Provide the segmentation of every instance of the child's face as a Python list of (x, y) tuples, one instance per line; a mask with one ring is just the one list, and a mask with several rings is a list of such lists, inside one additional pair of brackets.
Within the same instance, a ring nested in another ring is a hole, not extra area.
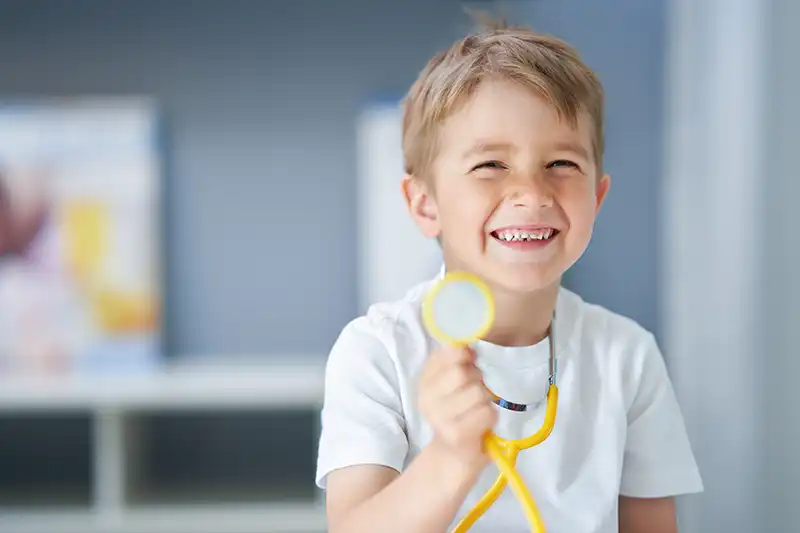
[(596, 215), (610, 184), (607, 175), (599, 179), (593, 155), (589, 117), (582, 117), (576, 130), (562, 120), (552, 107), (529, 90), (509, 82), (495, 81), (482, 84), (468, 103), (442, 125), (437, 157), (433, 164), (432, 183), (406, 178), (404, 188), (412, 216), (427, 237), (440, 239), (448, 269), (463, 269), (477, 274), (496, 287), (519, 292), (534, 291), (550, 286), (583, 254), (590, 240)]

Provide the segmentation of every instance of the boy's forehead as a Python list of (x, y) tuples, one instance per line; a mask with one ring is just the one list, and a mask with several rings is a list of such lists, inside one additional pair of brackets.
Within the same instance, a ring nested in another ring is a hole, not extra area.
[(573, 124), (560, 114), (554, 105), (532, 91), (506, 83), (491, 83), (478, 89), (466, 103), (443, 122), (440, 130), (443, 143), (440, 147), (462, 152), (506, 151), (533, 143), (543, 146), (551, 145), (558, 148), (585, 151), (591, 149), (591, 120), (587, 112), (582, 111), (578, 113), (577, 121)]
[[(473, 157), (488, 153), (514, 153), (519, 151), (525, 147), (521, 143), (510, 141), (500, 141), (478, 138), (471, 143), (465, 142), (462, 153), (460, 154), (463, 159), (469, 159)], [(545, 136), (542, 140), (542, 147), (552, 151), (565, 152), (571, 152), (587, 159), (590, 158), (589, 148), (586, 143), (582, 142), (577, 132), (575, 134), (566, 137), (557, 135)], [(465, 141), (469, 141), (467, 137), (464, 137)]]
[(580, 120), (576, 126), (572, 126), (565, 120), (559, 120), (557, 124), (546, 125), (533, 123), (519, 129), (501, 121), (487, 123), (479, 121), (469, 121), (461, 125), (452, 123), (443, 128), (439, 146), (440, 150), (450, 152), (449, 156), (465, 159), (489, 153), (514, 153), (532, 149), (565, 152), (571, 152), (587, 159), (591, 158), (592, 145), (591, 130), (587, 120)]

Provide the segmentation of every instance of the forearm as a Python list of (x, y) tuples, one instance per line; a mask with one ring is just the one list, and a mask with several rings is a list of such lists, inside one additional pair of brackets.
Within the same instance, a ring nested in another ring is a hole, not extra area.
[(355, 507), (338, 522), (330, 525), (330, 533), (372, 533), (377, 530), (386, 533), (445, 533), (467, 494), (477, 479), (479, 472), (461, 463), (444, 449), (433, 443), (422, 450), (405, 471), (375, 495)]
[(619, 533), (678, 533), (678, 527), (674, 499), (670, 497), (660, 498), (634, 498), (621, 496), (619, 500)]

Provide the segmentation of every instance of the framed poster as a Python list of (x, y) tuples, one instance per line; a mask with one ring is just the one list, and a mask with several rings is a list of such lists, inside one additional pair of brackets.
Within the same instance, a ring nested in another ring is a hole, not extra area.
[(404, 173), (402, 150), (402, 110), (398, 100), (388, 99), (373, 102), (364, 107), (358, 118), (358, 170), (359, 308), (362, 313), (371, 304), (400, 298), (416, 284), (436, 276), (442, 265), (441, 251), (437, 242), (423, 236), (409, 215), (402, 195), (401, 182)]
[(151, 103), (144, 100), (115, 100), (73, 99), (0, 104), (0, 374), (50, 374), (150, 368), (160, 356), (161, 265), (160, 258), (160, 164), (157, 116)]

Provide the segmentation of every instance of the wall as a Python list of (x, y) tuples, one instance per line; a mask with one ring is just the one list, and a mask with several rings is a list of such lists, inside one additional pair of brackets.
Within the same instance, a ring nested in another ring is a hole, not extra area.
[(619, 0), (598, 2), (594, 0), (560, 0), (528, 2), (501, 2), (509, 14), (519, 15), (522, 21), (541, 31), (555, 34), (576, 46), (586, 61), (600, 76), (605, 88), (607, 105), (605, 170), (611, 175), (611, 190), (597, 222), (593, 240), (586, 253), (566, 276), (565, 283), (587, 299), (633, 318), (660, 337), (661, 323), (658, 286), (660, 273), (659, 192), (662, 175), (665, 22), (667, 3), (663, 0)]
[(73, 0), (66, 4), (55, 1), (24, 2), (0, 1), (0, 95), (63, 94), (153, 94), (162, 105), (169, 148), (166, 217), (168, 350), (176, 354), (325, 354), (341, 326), (356, 313), (355, 117), (360, 105), (375, 94), (402, 94), (432, 52), (453, 40), (466, 21), (457, 0), (430, 0), (325, 2), (304, 0), (278, 2), (232, 1), (161, 2), (157, 0), (134, 0), (110, 3), (94, 0)]
[[(97, 0), (19, 2), (0, 0), (0, 96), (151, 93), (162, 105), (168, 149), (164, 234), (166, 239), (167, 348), (171, 354), (191, 356), (215, 355), (324, 356), (342, 326), (356, 314), (356, 112), (373, 95), (402, 94), (433, 51), (455, 38), (466, 21), (456, 0), (349, 0), (343, 3), (308, 0), (266, 1), (189, 1), (129, 0), (110, 3)], [(193, 473), (205, 480), (229, 468), (239, 446), (271, 439), (270, 425), (202, 419), (206, 434), (220, 439), (201, 443), (180, 432), (169, 433), (157, 446), (166, 451), (160, 474), (168, 479), (183, 479), (187, 460), (204, 464), (204, 471)], [(36, 477), (37, 465), (13, 460), (52, 441), (54, 429), (34, 426), (5, 448), (11, 479)], [(276, 466), (266, 452), (246, 465), (255, 484), (263, 482), (265, 474), (310, 487), (313, 476), (285, 461)], [(81, 448), (70, 440), (60, 450), (72, 465), (81, 457)], [(311, 444), (304, 440), (292, 448), (303, 450)]]
[[(0, 95), (153, 94), (162, 104), (168, 148), (165, 233), (167, 256), (166, 298), (169, 352), (184, 355), (269, 354), (325, 353), (342, 324), (356, 313), (355, 116), (359, 106), (374, 94), (401, 94), (433, 51), (447, 44), (468, 25), (456, 0), (382, 0), (247, 2), (129, 0), (110, 3), (93, 0), (27, 2), (0, 0)], [(608, 91), (607, 166), (613, 177), (612, 192), (600, 218), (593, 244), (566, 281), (586, 298), (632, 317), (659, 333), (657, 195), (659, 181), (664, 18), (664, 0), (597, 2), (589, 0), (551, 0), (509, 4), (508, 11), (518, 13), (520, 21), (571, 40), (600, 74)]]
[(797, 410), (800, 400), (797, 378), (800, 374), (800, 358), (797, 353), (800, 341), (800, 280), (800, 239), (797, 234), (800, 222), (797, 200), (800, 196), (797, 166), (797, 148), (800, 141), (800, 64), (797, 58), (800, 42), (796, 24), (800, 17), (800, 3), (790, 0), (772, 0), (768, 4), (769, 27), (767, 45), (770, 51), (767, 57), (766, 124), (764, 171), (756, 179), (764, 191), (762, 211), (765, 215), (762, 234), (765, 243), (763, 279), (765, 288), (763, 302), (764, 342), (753, 355), (763, 370), (764, 396), (759, 418), (763, 456), (761, 467), (763, 491), (759, 500), (762, 506), (761, 530), (779, 533), (797, 531), (800, 520), (800, 458), (797, 443), (800, 439), (800, 417)]
[(796, 380), (800, 369), (797, 356), (800, 289), (796, 273), (800, 267), (800, 242), (798, 236), (796, 151), (800, 110), (796, 97), (800, 84), (796, 51), (799, 45), (794, 22), (800, 14), (797, 3), (782, 0), (697, 3), (692, 0), (676, 0), (671, 8), (668, 151), (662, 227), (665, 259), (663, 292), (666, 346), (674, 379), (706, 487), (704, 495), (681, 502), (682, 531), (689, 533), (712, 531), (789, 533), (797, 531), (800, 463), (795, 442), (800, 433)]
[[(457, 0), (437, 0), (318, 2), (307, 0), (279, 2), (185, 2), (72, 0), (68, 8), (55, 0), (31, 3), (0, 0), (0, 94), (149, 93), (162, 103), (169, 148), (166, 213), (168, 350), (178, 354), (316, 354), (326, 351), (342, 323), (356, 313), (355, 114), (366, 98), (379, 93), (401, 94), (430, 55), (469, 26)], [(568, 283), (591, 300), (631, 316), (658, 333), (656, 191), (659, 180), (664, 2), (566, 0), (555, 2), (512, 2), (506, 10), (541, 30), (553, 32), (574, 42), (602, 77), (608, 91), (607, 166), (613, 177), (612, 192), (599, 220), (593, 245), (569, 276)], [(313, 298), (297, 298), (302, 291)]]

